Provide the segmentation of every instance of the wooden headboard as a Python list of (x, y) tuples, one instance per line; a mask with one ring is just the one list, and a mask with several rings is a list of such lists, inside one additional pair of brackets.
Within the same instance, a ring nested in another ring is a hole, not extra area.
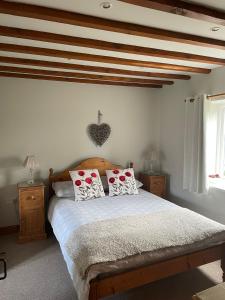
[(105, 158), (94, 157), (83, 161), (78, 165), (73, 168), (69, 169), (67, 169), (59, 173), (55, 174), (52, 168), (49, 169), (49, 196), (50, 198), (53, 194), (52, 185), (53, 182), (66, 181), (70, 181), (71, 179), (69, 172), (70, 171), (77, 170), (94, 169), (98, 169), (100, 176), (103, 176), (107, 173), (104, 171), (112, 169), (121, 168), (121, 166), (113, 164), (107, 160), (103, 159)]

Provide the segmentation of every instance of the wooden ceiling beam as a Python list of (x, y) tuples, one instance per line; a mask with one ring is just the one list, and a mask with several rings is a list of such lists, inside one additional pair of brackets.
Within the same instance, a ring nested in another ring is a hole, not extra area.
[(225, 12), (220, 10), (195, 3), (185, 2), (187, 1), (173, 0), (119, 0), (122, 2), (156, 10), (176, 14), (195, 19), (202, 20), (213, 23), (225, 26)]
[(91, 61), (111, 64), (126, 65), (131, 66), (151, 68), (161, 69), (168, 70), (181, 71), (199, 73), (207, 74), (211, 72), (210, 69), (195, 67), (171, 64), (162, 63), (146, 61), (139, 60), (135, 60), (113, 57), (105, 56), (90, 54), (75, 52), (66, 51), (46, 48), (35, 47), (18, 45), (12, 44), (0, 43), (0, 51), (12, 52), (29, 54), (53, 57), (57, 57), (71, 59), (86, 61)]
[(0, 77), (18, 78), (29, 79), (43, 80), (56, 81), (66, 82), (77, 83), (99, 84), (102, 85), (109, 85), (124, 86), (133, 87), (152, 88), (162, 88), (162, 85), (148, 84), (131, 83), (107, 81), (101, 80), (94, 80), (84, 79), (72, 78), (49, 76), (38, 75), (26, 74), (15, 73), (7, 72), (0, 72)]
[(151, 84), (156, 84), (161, 85), (165, 84), (167, 85), (171, 85), (175, 82), (171, 81), (161, 80), (148, 79), (132, 78), (127, 77), (111, 76), (99, 75), (86, 73), (72, 72), (56, 71), (41, 69), (35, 69), (19, 67), (5, 66), (0, 65), (0, 71), (9, 72), (21, 73), (34, 74), (51, 76), (68, 77), (86, 79), (104, 80), (108, 81), (123, 82), (130, 83)]
[(225, 49), (225, 41), (189, 34), (162, 29), (124, 22), (106, 19), (72, 12), (51, 8), (22, 3), (5, 1), (0, 0), (0, 13), (37, 19), (56, 22), (66, 24), (74, 25), (108, 31), (122, 33), (131, 35), (151, 38), (163, 40), (189, 44), (202, 46), (212, 48), (216, 48)]
[(67, 63), (58, 62), (32, 59), (20, 58), (4, 56), (0, 56), (0, 62), (10, 64), (24, 65), (33, 66), (53, 68), (62, 69), (77, 70), (82, 71), (86, 71), (102, 73), (111, 74), (116, 74), (132, 76), (148, 77), (161, 78), (173, 79), (184, 80), (189, 80), (191, 77), (188, 75), (177, 74), (165, 73), (150, 72), (130, 70), (121, 69), (113, 68), (100, 67), (87, 65), (83, 65)]
[(52, 43), (82, 47), (119, 52), (141, 55), (156, 57), (160, 57), (164, 58), (181, 60), (198, 62), (210, 64), (225, 65), (225, 59), (209, 57), (207, 56), (198, 55), (173, 51), (150, 48), (132, 45), (129, 45), (104, 41), (70, 36), (52, 33), (47, 32), (37, 31), (5, 26), (0, 26), (0, 35), (3, 36), (19, 38)]

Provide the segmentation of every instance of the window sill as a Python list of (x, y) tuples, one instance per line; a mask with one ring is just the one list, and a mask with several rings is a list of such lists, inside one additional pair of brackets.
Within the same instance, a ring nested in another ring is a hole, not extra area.
[(210, 188), (214, 188), (218, 189), (225, 190), (225, 178), (210, 178), (209, 182), (209, 186)]

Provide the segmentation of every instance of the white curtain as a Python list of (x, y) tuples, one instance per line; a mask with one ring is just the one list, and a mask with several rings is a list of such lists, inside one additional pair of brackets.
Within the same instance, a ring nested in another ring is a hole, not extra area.
[(207, 193), (209, 186), (209, 175), (216, 174), (221, 174), (222, 170), (220, 170), (221, 166), (221, 159), (224, 153), (221, 153), (222, 145), (224, 142), (224, 101), (220, 102), (216, 101), (208, 101), (206, 95), (198, 96), (192, 98), (187, 98), (185, 101), (185, 118), (184, 141), (184, 158), (183, 181), (183, 189), (197, 193)]
[(185, 117), (184, 140), (184, 159), (183, 182), (183, 189), (187, 190), (191, 192), (201, 193), (205, 191), (205, 184), (204, 180), (205, 174), (204, 169), (204, 161), (203, 138), (203, 112), (204, 108), (205, 96), (197, 96), (193, 98), (187, 98), (185, 101)]
[(209, 187), (209, 175), (211, 174), (215, 174), (216, 172), (215, 167), (216, 163), (217, 151), (217, 112), (216, 105), (211, 101), (207, 100), (206, 96), (204, 101), (203, 118), (203, 159), (204, 157), (203, 164), (203, 191), (207, 192)]

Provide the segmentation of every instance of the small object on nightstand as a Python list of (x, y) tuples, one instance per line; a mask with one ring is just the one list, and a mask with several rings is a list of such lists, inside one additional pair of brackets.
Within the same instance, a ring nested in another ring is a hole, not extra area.
[(44, 239), (46, 238), (45, 227), (45, 209), (44, 190), (45, 186), (44, 186), (43, 182), (34, 182), (33, 184), (29, 184), (26, 182), (18, 184), (19, 202), (19, 209), (20, 229), (18, 242), (28, 242), (28, 241)]
[(166, 196), (166, 175), (158, 174), (156, 174), (158, 173), (149, 175), (147, 174), (141, 173), (139, 178), (142, 183), (143, 183), (143, 187), (145, 190), (150, 192), (160, 197), (165, 198)]

